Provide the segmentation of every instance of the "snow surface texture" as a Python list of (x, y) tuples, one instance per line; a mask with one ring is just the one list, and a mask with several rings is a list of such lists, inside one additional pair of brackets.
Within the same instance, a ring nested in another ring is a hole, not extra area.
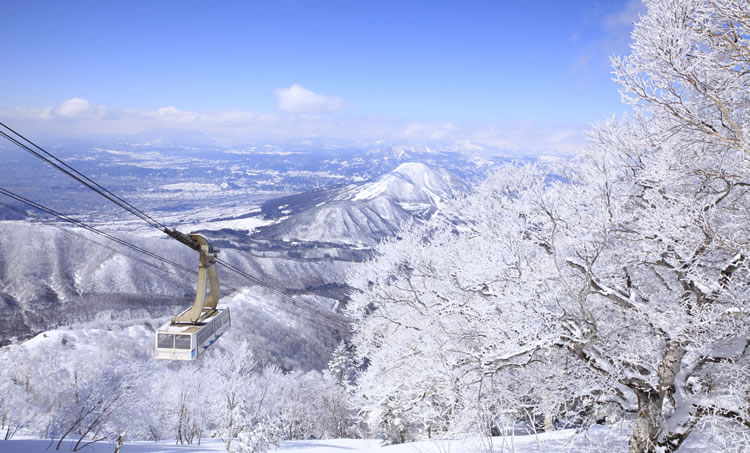
[[(557, 453), (569, 452), (584, 453), (626, 452), (629, 432), (622, 426), (609, 427), (594, 425), (586, 432), (576, 435), (575, 430), (564, 430), (536, 435), (496, 437), (491, 438), (474, 436), (461, 439), (439, 439), (388, 446), (381, 446), (380, 441), (373, 439), (340, 439), (293, 441), (285, 441), (277, 448), (268, 452), (299, 453), (338, 453), (355, 451), (373, 453)], [(205, 439), (201, 446), (193, 445), (176, 445), (172, 442), (142, 442), (124, 443), (121, 453), (193, 453), (226, 452), (223, 442), (216, 439)], [(46, 453), (54, 450), (54, 443), (48, 440), (27, 439), (23, 440), (0, 441), (0, 453)], [(697, 438), (691, 438), (678, 452), (683, 453), (692, 453), (714, 451), (711, 445)], [(81, 452), (92, 453), (110, 453), (115, 450), (113, 442), (102, 442), (85, 447)], [(75, 442), (65, 442), (59, 451), (70, 451)]]

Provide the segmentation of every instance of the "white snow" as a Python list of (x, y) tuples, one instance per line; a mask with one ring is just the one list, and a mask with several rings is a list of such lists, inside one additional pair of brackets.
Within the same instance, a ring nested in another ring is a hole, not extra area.
[(63, 339), (78, 351), (84, 351), (97, 352), (103, 344), (128, 341), (134, 348), (136, 344), (142, 347), (148, 347), (152, 340), (154, 334), (142, 325), (138, 325), (122, 328), (115, 325), (107, 329), (84, 328), (48, 330), (22, 343), (26, 348), (31, 349), (49, 348), (51, 345), (61, 343)]
[(177, 191), (200, 192), (211, 192), (220, 191), (221, 189), (219, 185), (211, 183), (201, 183), (187, 182), (178, 183), (168, 184), (160, 186), (161, 189), (166, 190)]
[(345, 194), (340, 198), (355, 201), (372, 200), (383, 196), (391, 198), (403, 208), (408, 210), (410, 206), (417, 206), (419, 210), (426, 206), (437, 205), (443, 200), (450, 197), (460, 190), (454, 178), (445, 169), (434, 168), (418, 162), (408, 162), (401, 165), (391, 172), (384, 175), (372, 182), (364, 184)]
[(257, 229), (263, 226), (269, 225), (274, 223), (274, 220), (268, 220), (264, 219), (260, 216), (256, 217), (251, 217), (213, 221), (209, 221), (190, 224), (190, 230), (218, 230), (222, 229), (241, 230), (247, 230), (251, 234)]
[(384, 178), (377, 181), (363, 185), (361, 188), (351, 200), (356, 201), (367, 200), (372, 199), (386, 192), (388, 188), (390, 181), (389, 179)]
[[(269, 450), (269, 453), (340, 453), (349, 452), (384, 453), (477, 453), (504, 452), (513, 453), (612, 452), (626, 452), (629, 429), (622, 425), (608, 426), (594, 425), (588, 431), (578, 434), (573, 430), (564, 430), (534, 435), (496, 437), (490, 438), (476, 435), (444, 439), (436, 439), (382, 447), (378, 439), (334, 439), (285, 441), (276, 449)], [(175, 445), (174, 441), (152, 442), (125, 442), (121, 450), (122, 453), (190, 453), (225, 452), (223, 441), (216, 439), (203, 439), (200, 445)], [(0, 441), (0, 453), (46, 453), (54, 450), (55, 444), (49, 440), (31, 439)], [(710, 450), (710, 446), (699, 440), (690, 438), (678, 452), (690, 453)], [(80, 451), (88, 453), (110, 453), (115, 450), (113, 442), (99, 442)], [(65, 442), (60, 451), (71, 451), (75, 442)]]

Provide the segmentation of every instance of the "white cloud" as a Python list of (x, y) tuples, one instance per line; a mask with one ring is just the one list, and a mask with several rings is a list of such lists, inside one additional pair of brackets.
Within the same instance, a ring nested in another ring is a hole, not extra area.
[(442, 140), (449, 136), (451, 132), (455, 130), (455, 126), (450, 123), (430, 123), (415, 122), (407, 124), (403, 131), (403, 135), (407, 138), (414, 138), (423, 140), (436, 141)]
[(454, 144), (452, 148), (455, 151), (467, 151), (471, 152), (480, 151), (484, 151), (485, 147), (478, 144), (474, 143), (469, 139), (458, 139)]
[(337, 97), (330, 97), (315, 93), (297, 84), (294, 84), (288, 88), (280, 89), (275, 90), (279, 109), (285, 111), (294, 113), (313, 112), (329, 112), (338, 110), (343, 107), (343, 101)]
[(198, 113), (181, 110), (173, 106), (158, 108), (155, 113), (156, 118), (172, 123), (192, 123), (199, 119), (200, 115)]
[(102, 118), (110, 114), (109, 109), (103, 105), (96, 105), (92, 104), (86, 99), (77, 97), (73, 97), (62, 102), (54, 107), (49, 107), (44, 109), (39, 113), (39, 117), (44, 119), (57, 118), (65, 119)]
[(231, 146), (244, 146), (266, 140), (283, 143), (324, 143), (364, 146), (375, 144), (388, 145), (428, 145), (432, 147), (470, 153), (503, 153), (509, 155), (573, 154), (582, 146), (584, 125), (579, 128), (557, 125), (543, 125), (527, 122), (479, 126), (439, 121), (409, 121), (375, 116), (335, 115), (301, 115), (294, 113), (270, 113), (232, 110), (199, 112), (168, 106), (155, 109), (120, 109), (115, 107), (92, 104), (81, 98), (71, 98), (54, 107), (24, 108), (0, 112), (1, 117), (32, 135), (45, 135), (53, 140), (58, 137), (128, 136), (155, 131), (171, 134), (172, 140), (192, 140), (198, 137), (207, 142)]
[(92, 107), (88, 101), (88, 100), (76, 97), (64, 101), (52, 109), (51, 114), (58, 117), (67, 118), (76, 118), (88, 113)]

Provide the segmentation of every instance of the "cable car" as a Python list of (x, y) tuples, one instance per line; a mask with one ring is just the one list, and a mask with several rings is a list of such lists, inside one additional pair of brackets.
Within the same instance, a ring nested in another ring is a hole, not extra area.
[(156, 347), (155, 358), (160, 359), (183, 360), (192, 360), (209, 347), (224, 333), (228, 330), (231, 324), (230, 319), (230, 313), (228, 309), (217, 309), (202, 322), (197, 325), (186, 323), (176, 323), (168, 322), (158, 329), (156, 336)]
[[(229, 308), (218, 309), (217, 305), (220, 293), (215, 261), (218, 252), (204, 236), (199, 234), (190, 234), (179, 239), (183, 242), (190, 241), (190, 246), (200, 251), (200, 260), (196, 295), (193, 305), (156, 330), (155, 343), (155, 358), (173, 360), (194, 360), (223, 334), (230, 329), (231, 323)], [(209, 294), (206, 298), (207, 282), (210, 286)]]

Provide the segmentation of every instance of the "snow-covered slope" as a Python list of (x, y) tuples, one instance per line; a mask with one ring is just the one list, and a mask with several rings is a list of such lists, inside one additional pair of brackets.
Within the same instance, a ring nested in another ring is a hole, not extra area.
[[(13, 337), (23, 338), (56, 327), (102, 320), (141, 320), (156, 319), (171, 315), (191, 304), (195, 293), (195, 275), (138, 255), (86, 232), (48, 225), (21, 221), (1, 221), (0, 234), (5, 239), (0, 242), (0, 344)], [(250, 322), (248, 334), (267, 347), (269, 357), (282, 364), (287, 357), (306, 366), (319, 366), (336, 343), (325, 337), (334, 337), (336, 300), (314, 295), (301, 296), (307, 301), (306, 306), (296, 306), (290, 302), (283, 302), (277, 295), (269, 294), (245, 311), (264, 323)], [(297, 294), (309, 294), (305, 288), (341, 283), (343, 276), (341, 261), (293, 259), (278, 255), (258, 256), (226, 247), (221, 253), (221, 258), (266, 282)], [(112, 232), (118, 236), (191, 269), (197, 268), (197, 253), (168, 238), (148, 237)], [(275, 332), (285, 332), (289, 338), (294, 338), (286, 327), (288, 319), (297, 319), (297, 329), (307, 332), (307, 341), (321, 344), (300, 349), (319, 352), (317, 357), (294, 357), (294, 348), (288, 340), (277, 341)], [(223, 293), (227, 294), (253, 283), (218, 268)], [(261, 313), (274, 306), (277, 319), (271, 319)], [(311, 310), (323, 311), (312, 321), (303, 317)]]
[(299, 196), (277, 201), (278, 212), (289, 216), (278, 223), (262, 230), (259, 236), (263, 238), (288, 241), (338, 243), (359, 246), (371, 246), (384, 238), (392, 235), (412, 221), (431, 215), (443, 201), (467, 190), (467, 185), (459, 178), (447, 170), (436, 168), (420, 163), (411, 162), (405, 164), (371, 182), (347, 186), (316, 194), (310, 201), (314, 205), (304, 205)]
[(371, 244), (393, 233), (410, 219), (411, 215), (394, 202), (385, 198), (372, 199), (374, 200), (358, 201), (338, 200), (330, 201), (302, 212), (263, 231), (263, 237), (268, 237), (284, 241), (297, 241), (335, 243), (355, 245), (360, 244)]
[(354, 188), (342, 194), (341, 199), (349, 199), (354, 201), (369, 200), (385, 197), (400, 205), (407, 210), (419, 209), (438, 205), (442, 200), (452, 197), (458, 192), (466, 189), (466, 185), (457, 177), (445, 169), (435, 168), (422, 163), (412, 162), (402, 164), (393, 171), (382, 176), (376, 180)]
[[(351, 452), (382, 453), (478, 453), (482, 452), (553, 453), (574, 452), (578, 453), (595, 452), (627, 452), (627, 438), (629, 433), (627, 427), (618, 425), (610, 426), (595, 425), (579, 434), (574, 430), (564, 430), (534, 435), (499, 436), (495, 437), (461, 436), (450, 439), (437, 439), (386, 446), (382, 446), (378, 439), (338, 439), (283, 441), (279, 447), (270, 449), (269, 453), (279, 452), (290, 453), (339, 453), (343, 451)], [(188, 453), (221, 452), (226, 451), (222, 442), (218, 439), (205, 439), (199, 445), (175, 445), (175, 441), (151, 442), (126, 442), (121, 451), (125, 453), (170, 453), (175, 452)], [(31, 453), (43, 453), (49, 451), (50, 440), (27, 440), (0, 441), (0, 453), (22, 452)], [(691, 435), (679, 452), (691, 453), (715, 451), (715, 445), (698, 435)], [(110, 453), (113, 449), (112, 443), (102, 442), (86, 447), (87, 451), (95, 453)], [(67, 443), (63, 448), (69, 450)]]
[[(310, 305), (324, 308), (331, 316), (346, 298), (345, 274), (350, 266), (371, 256), (371, 247), (410, 223), (428, 217), (442, 201), (466, 189), (466, 185), (450, 172), (419, 163), (407, 163), (373, 181), (306, 193), (271, 202), (275, 209), (271, 214), (253, 209), (251, 215), (241, 215), (242, 224), (223, 218), (218, 223), (207, 219), (199, 225), (222, 251), (220, 257), (263, 281), (305, 300)], [(52, 328), (99, 319), (125, 320), (157, 318), (174, 314), (191, 303), (195, 289), (195, 275), (151, 260), (85, 231), (25, 221), (0, 221), (0, 344), (15, 336), (24, 337)], [(198, 265), (195, 253), (175, 241), (148, 233), (133, 233), (131, 224), (120, 222), (100, 226), (116, 236), (192, 269)], [(249, 324), (257, 344), (262, 344), (276, 360), (295, 354), (292, 345), (274, 340), (275, 331), (286, 331), (284, 319), (294, 319), (304, 313), (304, 307), (276, 302), (277, 321), (263, 314), (258, 316), (264, 323)], [(298, 328), (312, 330), (307, 341), (318, 345), (306, 349), (321, 351), (321, 357), (292, 357), (293, 362), (311, 364), (327, 358), (328, 339), (322, 338), (337, 331), (335, 319), (300, 319)], [(225, 294), (252, 284), (219, 267), (220, 280)], [(259, 302), (248, 307), (248, 313), (259, 314), (267, 309)], [(257, 232), (234, 230), (247, 224), (262, 225)]]
[[(261, 288), (247, 288), (220, 299), (220, 305), (230, 309), (232, 317), (232, 327), (213, 348), (234, 350), (244, 343), (253, 351), (254, 357), (263, 363), (273, 363), (285, 369), (324, 369), (330, 353), (348, 329), (348, 325), (344, 317), (322, 307), (300, 300), (282, 299), (279, 295)], [(104, 318), (41, 332), (23, 343), (28, 350), (38, 352), (40, 356), (57, 356), (73, 350), (77, 354), (103, 355), (112, 358), (118, 355), (129, 358), (152, 360), (153, 354), (155, 328), (168, 321), (169, 317), (146, 318), (126, 321), (114, 321)]]
[[(184, 305), (194, 291), (194, 277), (181, 271), (161, 266), (158, 262), (140, 261), (135, 253), (127, 257), (121, 248), (113, 248), (112, 243), (87, 232), (23, 221), (1, 221), (0, 234), (4, 238), (0, 243), (0, 330), (3, 340), (13, 336), (22, 336), (78, 320), (91, 320), (106, 313), (116, 318), (167, 314), (169, 306)], [(122, 238), (158, 253), (172, 260), (185, 264), (190, 262), (191, 251), (162, 239), (130, 237), (118, 234)]]

